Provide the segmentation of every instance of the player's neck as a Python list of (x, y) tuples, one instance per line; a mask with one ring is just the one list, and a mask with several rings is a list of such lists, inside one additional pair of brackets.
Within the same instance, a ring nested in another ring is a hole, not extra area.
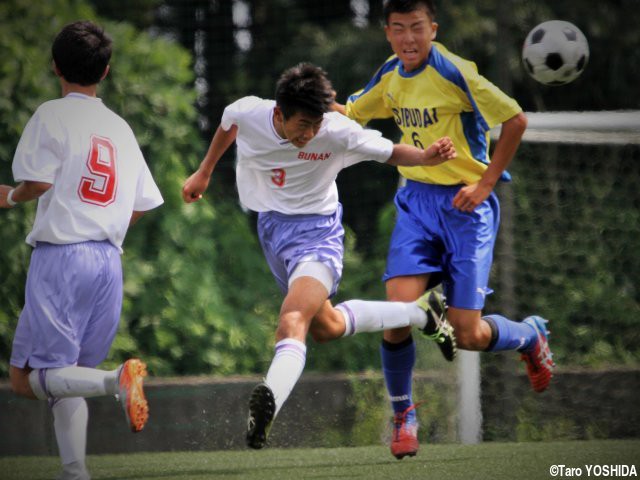
[(71, 93), (79, 93), (88, 96), (93, 97), (97, 97), (97, 84), (85, 86), (79, 84), (71, 83), (61, 80), (61, 84), (62, 96), (64, 97)]

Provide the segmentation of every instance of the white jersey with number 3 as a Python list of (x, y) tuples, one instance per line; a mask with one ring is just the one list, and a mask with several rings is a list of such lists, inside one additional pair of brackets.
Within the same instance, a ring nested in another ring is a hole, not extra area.
[(273, 124), (275, 102), (254, 97), (244, 97), (225, 108), (220, 127), (227, 131), (234, 125), (238, 126), (236, 176), (240, 200), (243, 205), (256, 212), (275, 211), (286, 214), (317, 214), (328, 215), (334, 213), (338, 204), (338, 194), (335, 180), (339, 172), (346, 167), (367, 160), (386, 162), (392, 154), (393, 144), (374, 130), (365, 130), (357, 123), (338, 113), (327, 113), (316, 136), (303, 147), (298, 148), (278, 135)]
[(105, 106), (100, 99), (70, 92), (66, 97), (46, 102), (39, 107), (26, 126), (16, 150), (13, 163), (13, 172), (16, 182), (29, 181), (51, 183), (52, 187), (39, 198), (33, 229), (27, 237), (27, 242), (34, 246), (38, 241), (60, 244), (107, 240), (120, 249), (133, 211), (147, 211), (163, 203), (161, 195), (149, 171), (132, 130), (124, 120)]

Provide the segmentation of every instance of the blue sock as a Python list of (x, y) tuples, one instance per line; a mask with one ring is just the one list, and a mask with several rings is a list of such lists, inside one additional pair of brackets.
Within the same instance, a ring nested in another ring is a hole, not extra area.
[(482, 317), (491, 326), (492, 332), (492, 340), (486, 351), (493, 351), (493, 352), (510, 350), (527, 351), (534, 346), (537, 339), (537, 334), (534, 328), (526, 323), (513, 321), (506, 318), (500, 315), (493, 314)]
[[(410, 335), (406, 340), (398, 344), (393, 344), (383, 340), (380, 351), (384, 376), (387, 389), (391, 398), (391, 402), (394, 413), (402, 413), (413, 404), (412, 397), (412, 375), (413, 369), (416, 359), (416, 347), (412, 337)], [(407, 423), (415, 423), (415, 410), (411, 410), (407, 415), (406, 419)]]

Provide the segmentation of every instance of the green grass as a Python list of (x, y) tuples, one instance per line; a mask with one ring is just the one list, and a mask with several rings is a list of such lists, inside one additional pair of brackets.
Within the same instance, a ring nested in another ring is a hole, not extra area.
[[(588, 477), (585, 465), (635, 465), (636, 471), (640, 473), (640, 441), (605, 440), (601, 441), (586, 441), (535, 443), (487, 443), (472, 446), (452, 445), (424, 445), (417, 457), (396, 461), (385, 446), (325, 449), (268, 449), (256, 451), (176, 452), (121, 455), (95, 455), (89, 457), (88, 464), (94, 480), (130, 480), (247, 479), (275, 480), (324, 479), (387, 479), (391, 480), (428, 479), (464, 480), (475, 479), (525, 479), (529, 480), (559, 478), (549, 474), (551, 465), (558, 464), (582, 468), (582, 478)], [(58, 460), (54, 457), (2, 457), (0, 461), (0, 477), (4, 480), (50, 480), (57, 474)]]

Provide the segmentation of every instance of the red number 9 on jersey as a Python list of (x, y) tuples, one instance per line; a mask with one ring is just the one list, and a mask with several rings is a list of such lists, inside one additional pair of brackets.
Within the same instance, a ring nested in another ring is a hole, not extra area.
[(101, 206), (106, 206), (110, 204), (115, 200), (117, 181), (116, 158), (116, 151), (110, 139), (103, 137), (92, 135), (91, 140), (91, 149), (87, 161), (87, 166), (90, 176), (82, 176), (78, 190), (79, 196), (83, 202), (89, 203)]

